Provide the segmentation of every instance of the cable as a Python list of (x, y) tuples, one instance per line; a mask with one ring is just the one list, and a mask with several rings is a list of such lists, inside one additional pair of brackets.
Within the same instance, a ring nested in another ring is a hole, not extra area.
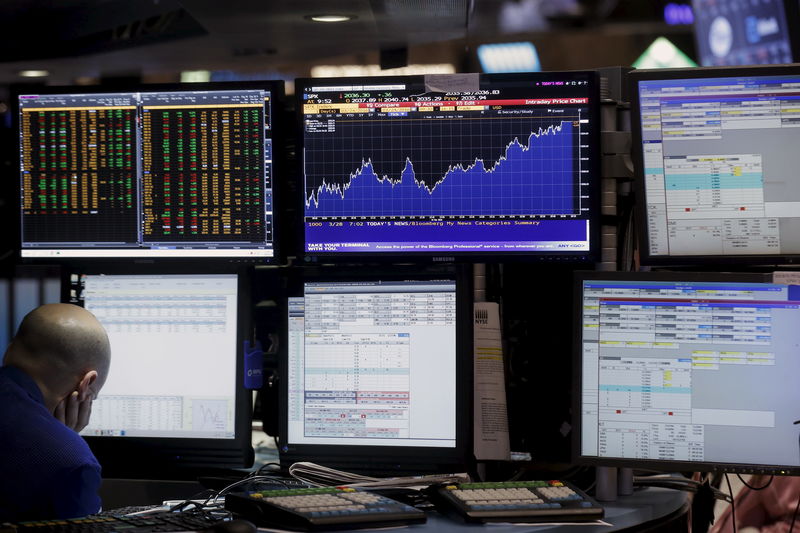
[(206, 502), (214, 493), (212, 489), (207, 489), (195, 494), (189, 498), (178, 503), (170, 507), (166, 512), (180, 512), (197, 511), (202, 509), (196, 501), (206, 497)]
[(268, 463), (265, 463), (265, 464), (261, 466), (250, 475), (252, 476), (257, 475), (261, 475), (264, 469), (268, 467), (277, 467), (278, 471), (281, 467), (282, 466), (278, 463), (272, 462)]
[(194, 499), (187, 499), (169, 508), (167, 512), (172, 513), (206, 513), (210, 514), (215, 511), (224, 511), (215, 504), (208, 503), (215, 497), (213, 492), (201, 503), (200, 503)]
[(233, 516), (231, 513), (220, 506), (209, 506), (190, 499), (179, 503), (166, 510), (150, 513), (142, 517), (158, 519), (160, 517), (176, 514), (198, 518), (208, 523), (208, 527), (215, 523), (229, 519)]
[(286, 488), (291, 488), (288, 483), (284, 480), (274, 476), (258, 475), (251, 475), (243, 479), (235, 482), (223, 488), (214, 496), (209, 498), (207, 502), (211, 501), (213, 505), (216, 505), (218, 499), (232, 489), (238, 486), (252, 482), (263, 481), (270, 481), (282, 485)]
[(506, 480), (507, 481), (511, 482), (519, 480), (525, 472), (524, 468), (519, 468), (511, 477)]
[(735, 507), (734, 496), (728, 474), (724, 474), (731, 500), (730, 504), (731, 506), (731, 512), (733, 533), (736, 533), (737, 530), (736, 523)]
[(798, 495), (798, 502), (794, 512), (791, 524), (788, 533), (792, 533), (794, 525), (798, 515), (798, 511), (800, 511), (800, 495)]
[(287, 481), (279, 477), (272, 475), (259, 475), (260, 470), (267, 466), (274, 466), (274, 463), (268, 463), (257, 470), (250, 473), (242, 479), (230, 484), (219, 491), (211, 491), (203, 502), (198, 502), (199, 495), (193, 498), (185, 500), (171, 507), (168, 512), (198, 512), (207, 513), (225, 511), (220, 505), (219, 499), (232, 489), (245, 484), (266, 481), (280, 485), (286, 488), (292, 488)]
[(763, 486), (759, 487), (755, 487), (751, 485), (746, 481), (742, 477), (739, 473), (737, 476), (742, 483), (749, 489), (754, 491), (763, 490), (770, 486), (775, 476), (771, 475), (768, 481)]

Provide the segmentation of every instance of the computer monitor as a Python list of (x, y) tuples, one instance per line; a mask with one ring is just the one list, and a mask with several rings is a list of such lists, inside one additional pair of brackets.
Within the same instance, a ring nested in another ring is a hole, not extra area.
[(378, 275), (362, 274), (330, 274), (307, 276), (296, 295), (288, 298), (287, 341), (281, 360), (281, 398), (279, 452), (281, 465), (287, 467), (298, 461), (308, 461), (344, 470), (375, 475), (415, 474), (469, 471), (471, 460), (472, 365), (471, 360), (471, 299), (466, 276), (451, 274)]
[(82, 431), (108, 476), (150, 475), (176, 475), (204, 470), (250, 466), (253, 460), (250, 394), (244, 389), (243, 345), (248, 329), (248, 286), (246, 273), (166, 273), (165, 269), (122, 273), (134, 269), (128, 268), (115, 271), (68, 268), (64, 270), (64, 301), (81, 305), (93, 313), (106, 329), (111, 343), (112, 358), (109, 376), (104, 387), (93, 404), (90, 422)]
[(796, 177), (800, 162), (800, 85), (800, 65), (644, 71), (631, 72), (633, 154), (636, 181), (641, 260), (645, 264), (692, 264), (749, 263), (774, 264), (797, 262), (800, 257), (800, 181)]
[(796, 381), (800, 371), (800, 286), (771, 283), (771, 275), (759, 274), (635, 273), (581, 272), (576, 275), (576, 400), (575, 449), (578, 461), (597, 465), (660, 469), (671, 471), (723, 471), (745, 473), (800, 474), (800, 451), (796, 421), (800, 416), (800, 390)]
[(800, 59), (800, 31), (797, 26), (800, 22), (800, 8), (796, 0), (769, 0), (761, 2), (753, 2), (749, 0), (692, 0), (694, 16), (694, 31), (699, 63), (704, 66), (748, 65), (761, 64), (786, 64)]
[(296, 80), (303, 183), (303, 241), (306, 261), (364, 258), (395, 260), (400, 257), (418, 260), (512, 260), (516, 258), (586, 262), (595, 260), (599, 247), (599, 89), (597, 72), (568, 72), (321, 79)]
[(127, 90), (98, 87), (51, 87), (18, 95), (21, 249), (22, 259), (52, 260), (68, 258), (93, 259), (130, 258), (172, 260), (197, 259), (262, 262), (275, 258), (273, 145), (275, 101), (282, 93), (280, 82), (251, 82), (230, 84), (144, 85)]

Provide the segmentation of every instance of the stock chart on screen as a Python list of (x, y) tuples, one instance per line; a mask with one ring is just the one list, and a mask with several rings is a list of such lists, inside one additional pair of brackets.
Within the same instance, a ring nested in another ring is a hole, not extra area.
[(247, 85), (216, 84), (192, 87), (178, 84), (150, 86), (112, 92), (99, 86), (89, 93), (82, 88), (49, 87), (36, 94), (22, 94), (18, 96), (21, 258), (209, 258), (266, 261), (274, 258), (272, 138), (272, 102), (277, 85), (265, 82)]
[(396, 78), (301, 80), (302, 155), (304, 176), (305, 253), (310, 254), (477, 254), (488, 253), (587, 257), (596, 243), (592, 242), (597, 156), (596, 82), (592, 72), (475, 76), (472, 82), (444, 90), (422, 76)]

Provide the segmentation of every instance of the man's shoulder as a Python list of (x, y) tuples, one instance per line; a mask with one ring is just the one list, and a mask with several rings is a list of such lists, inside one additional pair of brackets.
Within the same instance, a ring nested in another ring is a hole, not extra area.
[(99, 465), (85, 440), (77, 433), (53, 417), (42, 421), (40, 436), (50, 442), (43, 447), (51, 454), (53, 459), (66, 468), (75, 468), (84, 465)]
[(35, 421), (24, 428), (2, 436), (5, 441), (3, 453), (0, 459), (0, 470), (6, 487), (0, 486), (0, 517), (4, 516), (3, 510), (12, 520), (26, 519), (79, 517), (96, 512), (101, 507), (97, 492), (101, 482), (101, 468), (85, 441), (79, 435), (47, 413), (47, 416), (35, 417)]
[(4, 404), (0, 410), (0, 434), (5, 442), (6, 451), (12, 454), (18, 453), (43, 464), (56, 464), (68, 468), (74, 468), (84, 465), (98, 465), (96, 460), (85, 440), (77, 433), (60, 422), (42, 405), (27, 397), (0, 393)]

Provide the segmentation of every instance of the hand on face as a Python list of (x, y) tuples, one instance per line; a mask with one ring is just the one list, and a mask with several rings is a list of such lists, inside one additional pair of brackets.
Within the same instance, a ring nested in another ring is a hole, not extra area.
[(91, 413), (92, 403), (94, 398), (92, 394), (86, 394), (81, 401), (80, 396), (77, 391), (74, 391), (55, 406), (54, 416), (68, 427), (77, 432), (81, 431), (88, 424)]
[(54, 416), (68, 427), (77, 432), (79, 432), (88, 425), (92, 408), (92, 403), (96, 397), (96, 391), (91, 388), (94, 383), (96, 378), (96, 372), (92, 371), (85, 376), (78, 385), (78, 389), (72, 392), (58, 403), (54, 411)]

